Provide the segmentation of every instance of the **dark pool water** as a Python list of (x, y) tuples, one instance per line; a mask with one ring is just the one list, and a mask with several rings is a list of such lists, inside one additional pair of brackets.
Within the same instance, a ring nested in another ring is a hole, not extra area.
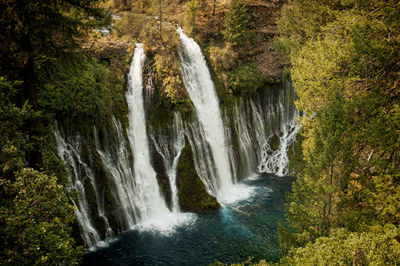
[(101, 248), (86, 254), (83, 261), (83, 265), (207, 265), (215, 261), (226, 263), (232, 263), (244, 261), (250, 256), (254, 257), (256, 261), (263, 259), (276, 262), (279, 258), (279, 246), (277, 230), (278, 222), (284, 220), (284, 205), (285, 193), (290, 190), (292, 179), (287, 177), (278, 177), (266, 175), (242, 181), (247, 185), (254, 188), (253, 196), (246, 200), (221, 208), (218, 212), (211, 214), (198, 214), (195, 220), (189, 225), (178, 227), (175, 232), (167, 236), (154, 232), (147, 232), (129, 231), (122, 234), (106, 248)]

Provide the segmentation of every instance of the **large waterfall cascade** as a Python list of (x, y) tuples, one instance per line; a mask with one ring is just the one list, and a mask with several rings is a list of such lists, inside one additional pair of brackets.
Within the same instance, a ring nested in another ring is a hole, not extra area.
[(235, 201), (237, 196), (243, 196), (243, 191), (237, 191), (237, 186), (235, 189), (231, 167), (227, 142), (225, 132), (225, 128), (220, 111), (219, 102), (211, 76), (202, 52), (198, 44), (192, 39), (185, 35), (182, 29), (178, 28), (179, 37), (182, 44), (181, 54), (181, 59), (183, 78), (184, 83), (190, 98), (194, 105), (198, 120), (199, 120), (198, 128), (191, 131), (196, 131), (204, 134), (203, 139), (205, 138), (211, 150), (214, 167), (216, 170), (216, 178), (202, 178), (213, 185), (206, 186), (213, 189), (212, 191), (216, 196), (219, 202), (224, 203)]
[(135, 204), (137, 223), (139, 224), (149, 222), (149, 221), (158, 223), (157, 220), (170, 213), (161, 194), (154, 169), (150, 162), (150, 155), (148, 139), (146, 129), (146, 120), (143, 101), (143, 82), (142, 77), (143, 65), (145, 60), (145, 56), (142, 44), (137, 44), (128, 77), (128, 87), (126, 95), (129, 113), (129, 119), (128, 138), (134, 158), (133, 165), (135, 179), (133, 190), (134, 197), (133, 202)]
[[(294, 142), (298, 128), (295, 122), (297, 114), (294, 104), (295, 94), (289, 81), (282, 86), (258, 93), (247, 99), (238, 99), (228, 114), (227, 110), (221, 111), (211, 76), (200, 48), (194, 41), (178, 29), (182, 46), (180, 52), (184, 83), (195, 108), (195, 115), (190, 119), (183, 121), (180, 113), (175, 113), (167, 131), (151, 130), (151, 134), (147, 133), (145, 106), (143, 99), (143, 67), (145, 60), (144, 48), (140, 43), (135, 50), (128, 77), (126, 97), (128, 108), (128, 125), (126, 129), (117, 119), (113, 118), (108, 129), (93, 129), (94, 142), (89, 151), (102, 162), (98, 164), (105, 176), (96, 176), (92, 163), (85, 161), (81, 155), (81, 143), (83, 138), (78, 135), (63, 137), (59, 130), (55, 132), (59, 157), (66, 161), (69, 171), (69, 190), (78, 192), (78, 196), (72, 200), (81, 230), (82, 237), (89, 248), (104, 244), (103, 240), (125, 230), (132, 229), (158, 231), (165, 233), (172, 232), (176, 226), (193, 222), (195, 215), (180, 212), (176, 180), (178, 163), (186, 138), (193, 152), (195, 168), (207, 191), (216, 197), (221, 204), (229, 204), (248, 197), (253, 193), (253, 188), (242, 184), (239, 180), (258, 172), (274, 173), (279, 176), (289, 175), (287, 151)], [(161, 155), (170, 186), (171, 204), (169, 208), (160, 190), (156, 172), (153, 167), (151, 158), (153, 151)], [(274, 151), (271, 146), (272, 136), (279, 136), (279, 147)], [(100, 191), (97, 179), (101, 177), (102, 191)], [(104, 191), (107, 187), (108, 198), (105, 204)], [(94, 193), (94, 198), (87, 195), (89, 190)], [(99, 132), (104, 135), (101, 139)]]
[(180, 213), (178, 210), (172, 211), (168, 208), (164, 199), (160, 192), (155, 170), (151, 164), (148, 136), (146, 130), (146, 121), (143, 96), (143, 67), (145, 56), (142, 44), (137, 44), (128, 77), (128, 88), (126, 96), (129, 112), (128, 116), (129, 120), (128, 137), (133, 156), (134, 185), (133, 190), (133, 201), (135, 205), (136, 228), (141, 229), (155, 229), (164, 232), (168, 232), (176, 226), (191, 220), (193, 216)]

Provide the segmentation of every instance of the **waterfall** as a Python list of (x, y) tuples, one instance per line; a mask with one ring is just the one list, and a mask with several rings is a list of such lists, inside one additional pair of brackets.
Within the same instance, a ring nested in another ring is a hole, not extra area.
[(127, 146), (121, 125), (113, 116), (112, 121), (113, 129), (115, 130), (116, 144), (112, 146), (106, 145), (102, 150), (99, 140), (96, 128), (94, 128), (95, 144), (97, 153), (98, 153), (104, 166), (104, 169), (108, 176), (113, 181), (114, 188), (111, 192), (120, 209), (120, 216), (125, 228), (131, 228), (135, 225), (135, 221), (139, 219), (136, 215), (137, 211), (136, 210), (134, 195), (135, 188), (134, 175), (129, 157)]
[(210, 145), (206, 138), (203, 128), (198, 120), (194, 120), (186, 125), (186, 132), (190, 145), (192, 149), (194, 158), (194, 164), (197, 172), (200, 178), (204, 184), (208, 193), (214, 196), (217, 196), (216, 193), (218, 189), (216, 168), (214, 166), (214, 162), (212, 157), (212, 153)]
[(290, 146), (296, 141), (296, 137), (299, 127), (296, 123), (295, 119), (293, 119), (290, 124), (285, 125), (282, 129), (281, 135), (279, 137), (279, 147), (275, 151), (271, 149), (271, 136), (267, 141), (263, 148), (262, 160), (258, 168), (259, 172), (273, 173), (279, 176), (285, 176), (291, 174), (288, 166), (289, 164), (289, 159), (287, 153)]
[(129, 112), (129, 128), (127, 129), (129, 142), (134, 158), (133, 166), (135, 179), (133, 189), (133, 203), (135, 206), (137, 223), (139, 224), (148, 222), (153, 223), (158, 223), (160, 218), (169, 212), (165, 202), (160, 193), (159, 186), (156, 178), (156, 174), (150, 162), (150, 154), (146, 128), (146, 122), (143, 98), (143, 86), (142, 73), (145, 56), (142, 44), (138, 44), (135, 50), (128, 77), (128, 87), (126, 96)]
[[(270, 89), (254, 95), (250, 98), (245, 100), (239, 98), (233, 108), (232, 123), (237, 136), (238, 150), (240, 161), (237, 165), (238, 169), (242, 169), (241, 176), (247, 176), (252, 174), (256, 171), (274, 174), (278, 176), (283, 176), (291, 174), (288, 166), (289, 162), (287, 153), (290, 146), (296, 141), (296, 137), (299, 127), (296, 123), (297, 112), (294, 103), (296, 95), (290, 82), (285, 80), (278, 89)], [(274, 151), (271, 146), (274, 136), (279, 137), (279, 147)]]
[[(151, 163), (149, 144), (146, 129), (146, 121), (143, 97), (143, 81), (142, 75), (145, 56), (142, 44), (138, 44), (135, 50), (128, 77), (128, 88), (126, 96), (129, 112), (128, 116), (129, 120), (129, 127), (127, 131), (129, 141), (133, 156), (134, 181), (133, 194), (133, 202), (135, 206), (136, 228), (144, 230), (157, 230), (168, 233), (176, 226), (192, 220), (192, 216), (170, 211), (167, 206), (160, 192), (159, 186), (156, 177), (156, 173)], [(176, 168), (177, 160), (172, 168)]]
[[(221, 112), (213, 81), (200, 48), (194, 41), (178, 29), (182, 45), (180, 53), (184, 83), (195, 109), (195, 115), (184, 121), (178, 111), (166, 130), (151, 130), (149, 143), (144, 102), (143, 69), (145, 58), (143, 47), (140, 43), (135, 50), (128, 76), (126, 97), (128, 108), (128, 126), (124, 127), (116, 118), (112, 118), (106, 129), (93, 127), (93, 140), (89, 137), (85, 139), (78, 134), (71, 136), (62, 136), (59, 130), (54, 131), (57, 144), (58, 156), (65, 161), (68, 168), (68, 190), (76, 192), (76, 196), (71, 198), (84, 241), (90, 249), (106, 244), (101, 239), (108, 239), (116, 233), (131, 229), (156, 231), (166, 234), (172, 233), (177, 226), (195, 221), (195, 215), (180, 212), (176, 179), (179, 159), (187, 138), (193, 153), (194, 166), (208, 193), (216, 197), (221, 204), (228, 204), (250, 197), (255, 188), (244, 185), (240, 180), (257, 172), (271, 173), (281, 176), (291, 174), (288, 165), (289, 160), (287, 154), (289, 148), (295, 141), (299, 127), (295, 122), (297, 114), (294, 104), (295, 94), (290, 82), (283, 82), (283, 86), (271, 86), (259, 91), (247, 99), (237, 99), (231, 110), (226, 109)], [(168, 178), (171, 194), (171, 207), (169, 208), (161, 192), (156, 173), (151, 160), (162, 160)], [(274, 137), (279, 139), (279, 145), (272, 145)], [(157, 155), (156, 159), (150, 155)]]
[(212, 183), (212, 186), (210, 186), (220, 202), (232, 201), (233, 180), (224, 126), (221, 116), (218, 99), (210, 73), (207, 67), (206, 62), (199, 46), (194, 40), (186, 36), (181, 28), (177, 28), (182, 46), (180, 55), (182, 67), (183, 80), (191, 100), (194, 105), (198, 120), (202, 129), (196, 130), (204, 133), (204, 137), (210, 147), (216, 173), (216, 178), (207, 183)]
[[(179, 112), (175, 112), (172, 125), (170, 125), (168, 134), (170, 135), (164, 135), (160, 134), (156, 135), (152, 134), (151, 137), (154, 143), (156, 149), (158, 153), (162, 156), (164, 165), (170, 182), (171, 195), (172, 201), (172, 212), (180, 212), (180, 209), (178, 197), (178, 191), (176, 182), (176, 178), (178, 162), (181, 152), (185, 145), (185, 133), (181, 116)], [(172, 135), (172, 140), (168, 137)]]
[[(89, 166), (83, 162), (80, 155), (81, 145), (81, 137), (77, 136), (70, 138), (69, 141), (64, 140), (58, 129), (54, 132), (56, 141), (58, 156), (64, 160), (70, 167), (66, 170), (69, 172), (68, 177), (68, 185), (67, 190), (70, 192), (77, 192), (77, 198), (69, 197), (75, 208), (75, 212), (81, 231), (81, 235), (87, 247), (91, 249), (98, 245), (102, 245), (101, 238), (99, 234), (93, 225), (90, 215), (89, 202), (88, 204), (85, 188), (85, 183), (88, 179), (94, 190), (98, 209), (98, 215), (104, 220), (106, 231), (106, 237), (112, 236), (113, 232), (109, 225), (108, 219), (105, 215), (104, 206), (104, 202), (98, 191), (93, 172)], [(72, 173), (68, 170), (72, 169)]]

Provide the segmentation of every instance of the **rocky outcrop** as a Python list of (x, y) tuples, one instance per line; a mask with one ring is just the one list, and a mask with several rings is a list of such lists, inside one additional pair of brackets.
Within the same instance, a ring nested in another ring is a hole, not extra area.
[(131, 44), (126, 41), (116, 40), (110, 36), (94, 40), (87, 40), (82, 44), (82, 48), (85, 54), (90, 57), (94, 57), (100, 59), (107, 59), (124, 57), (133, 53), (134, 48)]
[[(251, 63), (255, 64), (261, 72), (263, 79), (280, 79), (288, 63), (279, 53), (274, 50), (273, 41), (274, 37), (278, 35), (277, 22), (280, 16), (281, 9), (286, 0), (264, 0), (262, 1), (250, 1), (251, 3), (244, 1), (250, 18), (248, 24), (250, 31), (250, 41), (244, 45), (234, 48), (238, 56), (239, 65)], [(220, 3), (214, 16), (211, 7), (206, 7), (200, 14), (198, 21), (198, 31), (201, 37), (201, 41), (210, 45), (221, 47), (223, 46), (223, 37), (221, 33), (224, 28), (224, 15), (227, 11), (229, 7), (229, 2)]]
[(194, 166), (193, 155), (190, 145), (187, 144), (182, 151), (181, 154), (178, 165), (177, 174), (177, 181), (179, 201), (180, 206), (183, 211), (188, 211), (201, 213), (210, 212), (216, 211), (220, 206), (215, 197), (208, 194), (204, 185), (197, 173)]
[(261, 72), (263, 78), (279, 78), (283, 75), (284, 68), (288, 65), (288, 61), (285, 61), (280, 54), (275, 51), (272, 44), (274, 38), (278, 35), (277, 22), (280, 16), (282, 6), (285, 1), (283, 0), (265, 0), (247, 5), (248, 13), (250, 17), (249, 26), (255, 37), (253, 44), (247, 53), (243, 53), (242, 55), (255, 64)]

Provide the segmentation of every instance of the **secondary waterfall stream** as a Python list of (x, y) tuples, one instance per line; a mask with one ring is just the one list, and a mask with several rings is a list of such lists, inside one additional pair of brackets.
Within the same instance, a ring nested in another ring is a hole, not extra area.
[(156, 149), (158, 153), (162, 156), (164, 165), (170, 182), (171, 195), (172, 201), (172, 212), (179, 212), (180, 210), (176, 180), (178, 162), (181, 152), (184, 147), (185, 143), (185, 134), (183, 126), (183, 122), (180, 113), (176, 112), (174, 115), (173, 122), (169, 129), (171, 133), (172, 137), (172, 141), (165, 135), (150, 135), (153, 141)]
[[(249, 199), (258, 193), (258, 188), (247, 182), (249, 176), (261, 173), (267, 173), (282, 176), (290, 174), (288, 154), (289, 149), (295, 141), (298, 127), (295, 122), (297, 114), (294, 104), (295, 94), (290, 82), (286, 80), (276, 85), (270, 85), (248, 98), (238, 98), (229, 108), (221, 109), (214, 85), (203, 54), (196, 42), (178, 29), (181, 45), (179, 49), (184, 84), (194, 107), (194, 113), (184, 119), (180, 112), (175, 112), (163, 131), (148, 125), (146, 114), (145, 90), (143, 83), (143, 72), (146, 59), (143, 46), (139, 43), (135, 50), (128, 76), (126, 98), (128, 110), (128, 120), (112, 117), (106, 126), (93, 126), (92, 132), (83, 136), (61, 127), (55, 131), (59, 157), (65, 161), (69, 176), (69, 191), (77, 193), (70, 198), (74, 205), (83, 240), (88, 248), (103, 247), (106, 242), (122, 232), (131, 229), (140, 232), (157, 232), (161, 235), (167, 235), (197, 223), (198, 215), (180, 212), (177, 170), (181, 154), (185, 145), (189, 145), (193, 155), (194, 168), (209, 194), (214, 195), (223, 206), (222, 212), (241, 202), (249, 203)], [(164, 170), (160, 173), (159, 164), (154, 164), (155, 153), (159, 157)], [(226, 213), (220, 213), (224, 218)]]

